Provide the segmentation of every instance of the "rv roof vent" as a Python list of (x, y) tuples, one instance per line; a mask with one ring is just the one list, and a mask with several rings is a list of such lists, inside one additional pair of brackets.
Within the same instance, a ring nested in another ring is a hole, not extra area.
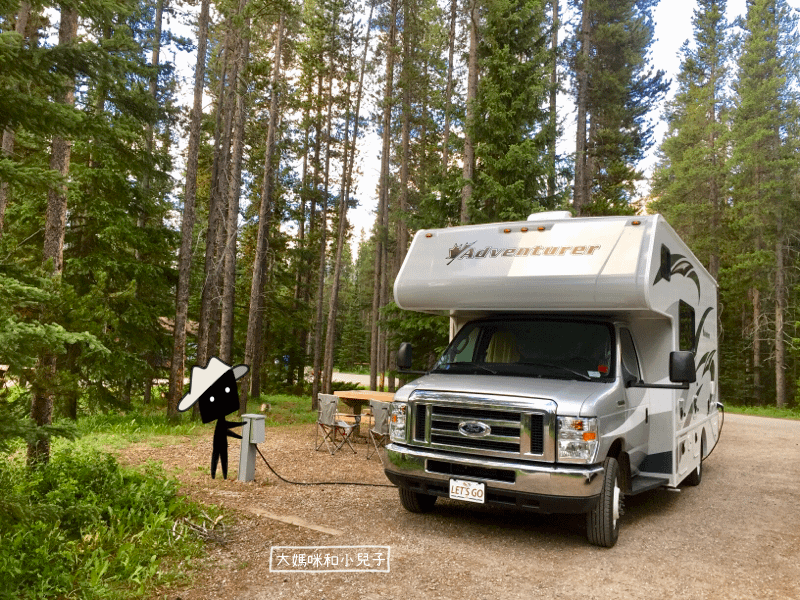
[(559, 220), (571, 218), (572, 214), (568, 211), (549, 211), (545, 212), (535, 213), (528, 216), (527, 221)]

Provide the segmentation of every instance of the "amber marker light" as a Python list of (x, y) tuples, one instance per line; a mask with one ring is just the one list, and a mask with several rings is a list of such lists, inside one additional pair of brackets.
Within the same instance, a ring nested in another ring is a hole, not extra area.
[(583, 440), (586, 441), (590, 441), (594, 440), (598, 437), (597, 436), (596, 432), (591, 431), (587, 431), (583, 433)]
[(544, 231), (547, 229), (543, 226), (539, 226), (538, 229), (538, 231)]
[(521, 227), (521, 232), (528, 232), (528, 228), (527, 227), (523, 227), (522, 229)]
[(635, 221), (632, 221), (632, 225), (637, 226), (641, 224), (641, 221), (637, 220), (633, 220)]
[(507, 228), (505, 230), (504, 228), (504, 233), (510, 233), (511, 231), (511, 229)]

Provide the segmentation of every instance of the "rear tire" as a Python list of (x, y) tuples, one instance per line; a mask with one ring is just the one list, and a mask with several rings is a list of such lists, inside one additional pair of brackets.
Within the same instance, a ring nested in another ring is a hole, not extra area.
[(399, 493), (402, 506), (408, 511), (414, 513), (426, 513), (431, 511), (435, 504), (437, 497), (412, 491), (401, 487)]
[(687, 485), (694, 486), (698, 486), (702, 481), (703, 461), (705, 453), (705, 434), (701, 439), (700, 460), (696, 468), (689, 474), (684, 481)]
[(609, 548), (614, 546), (618, 540), (619, 530), (619, 521), (623, 508), (623, 491), (620, 485), (620, 473), (618, 461), (612, 457), (607, 457), (604, 463), (605, 474), (602, 488), (598, 504), (587, 514), (587, 537), (589, 542), (597, 546)]

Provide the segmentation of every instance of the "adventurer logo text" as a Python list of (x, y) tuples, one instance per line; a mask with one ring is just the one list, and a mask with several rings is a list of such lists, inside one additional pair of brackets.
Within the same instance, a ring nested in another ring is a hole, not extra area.
[(524, 247), (496, 248), (488, 246), (480, 249), (475, 247), (476, 241), (462, 245), (456, 244), (449, 250), (449, 254), (446, 259), (448, 265), (456, 260), (535, 256), (545, 256), (592, 255), (602, 247), (598, 245), (556, 246), (544, 246)]

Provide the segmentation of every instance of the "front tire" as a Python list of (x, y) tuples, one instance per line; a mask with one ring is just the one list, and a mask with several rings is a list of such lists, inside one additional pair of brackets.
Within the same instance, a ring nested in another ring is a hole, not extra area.
[(429, 495), (416, 492), (400, 487), (399, 493), (402, 506), (408, 511), (414, 513), (426, 513), (431, 511), (435, 504), (437, 497), (433, 495)]
[(622, 513), (623, 499), (623, 492), (620, 486), (620, 471), (618, 461), (612, 457), (607, 457), (604, 463), (605, 474), (602, 488), (598, 504), (587, 514), (587, 537), (589, 542), (597, 546), (609, 548), (614, 546), (618, 540), (619, 530), (619, 519)]

